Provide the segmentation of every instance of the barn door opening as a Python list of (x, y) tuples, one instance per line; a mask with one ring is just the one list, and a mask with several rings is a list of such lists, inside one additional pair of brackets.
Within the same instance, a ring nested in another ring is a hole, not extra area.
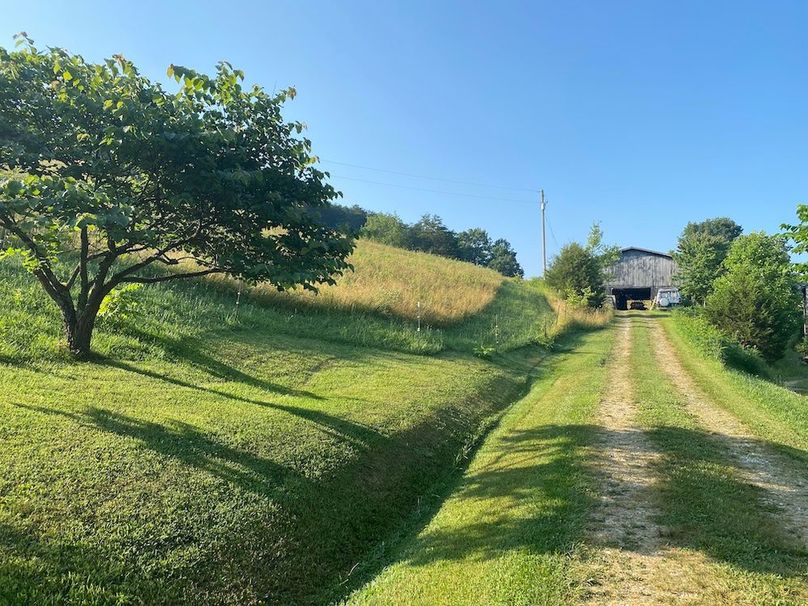
[(651, 287), (647, 288), (630, 288), (612, 289), (612, 293), (614, 300), (614, 307), (619, 310), (624, 310), (628, 309), (632, 301), (649, 301), (651, 298)]

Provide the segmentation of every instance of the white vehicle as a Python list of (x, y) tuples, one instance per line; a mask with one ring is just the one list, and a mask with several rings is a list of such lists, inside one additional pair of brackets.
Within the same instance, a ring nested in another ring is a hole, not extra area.
[(668, 308), (680, 304), (681, 300), (680, 294), (678, 288), (660, 288), (658, 291), (654, 300), (653, 305), (663, 308)]

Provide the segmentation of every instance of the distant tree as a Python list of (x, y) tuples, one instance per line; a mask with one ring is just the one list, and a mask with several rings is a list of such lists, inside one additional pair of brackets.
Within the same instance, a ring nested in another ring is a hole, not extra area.
[(460, 259), (478, 265), (487, 266), (491, 263), (493, 256), (492, 246), (493, 246), (491, 239), (486, 231), (480, 228), (471, 228), (457, 234), (457, 240)]
[(716, 218), (697, 223), (688, 223), (679, 238), (677, 249), (673, 254), (678, 266), (677, 278), (682, 294), (693, 303), (703, 304), (712, 290), (714, 281), (724, 272), (722, 264), (732, 243), (742, 232), (742, 228), (729, 218)]
[(364, 226), (368, 217), (368, 213), (358, 205), (349, 206), (351, 207), (335, 204), (312, 210), (319, 216), (320, 220), (325, 226), (343, 231), (357, 236)]
[(600, 262), (592, 251), (578, 243), (572, 243), (564, 246), (553, 259), (545, 274), (545, 280), (547, 284), (558, 292), (568, 300), (583, 301), (590, 307), (599, 307), (604, 301), (603, 275)]
[(606, 245), (604, 242), (604, 234), (599, 222), (595, 222), (590, 229), (586, 245), (586, 250), (594, 256), (600, 266), (601, 276), (601, 282), (604, 283), (611, 269), (620, 258), (620, 247), (613, 245)]
[(424, 214), (419, 221), (412, 225), (409, 231), (410, 246), (412, 249), (452, 258), (458, 258), (459, 254), (457, 237), (455, 233), (447, 228), (440, 217), (436, 215)]
[(709, 320), (721, 330), (744, 346), (758, 350), (767, 360), (773, 361), (781, 357), (789, 340), (800, 325), (800, 299), (796, 286), (796, 273), (791, 261), (785, 237), (780, 235), (769, 236), (760, 231), (735, 238), (723, 263), (724, 273), (715, 282), (713, 291), (706, 299), (706, 313)]
[(593, 223), (585, 245), (574, 243), (565, 245), (553, 260), (545, 275), (545, 282), (568, 300), (576, 303), (582, 302), (591, 307), (600, 307), (605, 299), (605, 284), (609, 270), (619, 258), (619, 248), (603, 244), (603, 231), (599, 223)]
[[(78, 357), (87, 357), (98, 312), (110, 295), (129, 284), (146, 284), (223, 272), (251, 281), (265, 281), (281, 289), (298, 285), (315, 290), (318, 283), (331, 283), (345, 268), (354, 243), (347, 235), (321, 224), (311, 209), (327, 207), (338, 195), (315, 167), (309, 140), (299, 137), (304, 125), (282, 120), (282, 103), (295, 95), (293, 89), (270, 95), (259, 87), (242, 89), (243, 73), (222, 62), (212, 77), (176, 65), (168, 69), (180, 88), (173, 94), (139, 74), (134, 65), (119, 55), (96, 65), (60, 49), (37, 50), (23, 35), (19, 51), (0, 50), (0, 171), (0, 227), (12, 235), (13, 247), (4, 254), (18, 254), (62, 313), (69, 349)], [(185, 260), (191, 264), (173, 272), (154, 272), (154, 266), (176, 267)]]
[(516, 253), (509, 242), (504, 239), (498, 239), (492, 243), (491, 252), (491, 259), (487, 266), (492, 269), (508, 277), (523, 277), (524, 273), (523, 269), (517, 260)]
[(401, 220), (397, 214), (377, 213), (369, 213), (365, 224), (360, 233), (361, 236), (392, 246), (403, 248), (408, 248), (410, 243), (409, 226)]

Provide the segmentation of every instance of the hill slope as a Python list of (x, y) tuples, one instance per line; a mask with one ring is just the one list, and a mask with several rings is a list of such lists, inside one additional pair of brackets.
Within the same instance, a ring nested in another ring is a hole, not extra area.
[[(434, 258), (428, 276), (420, 284), (467, 289), (466, 304), (440, 312), (456, 323), (419, 332), (405, 311), (373, 309), (373, 290), (337, 286), (339, 294), (306, 305), (250, 293), (236, 309), (233, 285), (197, 283), (166, 285), (137, 291), (134, 306), (102, 321), (95, 344), (101, 356), (94, 364), (76, 364), (63, 354), (57, 315), (27, 275), (14, 262), (0, 262), (0, 289), (12, 294), (0, 300), (0, 512), (0, 603), (165, 604), (180, 602), (217, 604), (324, 603), (347, 593), (375, 571), (398, 536), (421, 521), (474, 442), (498, 414), (525, 389), (526, 375), (542, 351), (530, 347), (484, 361), (467, 353), (481, 341), (498, 339), (502, 351), (527, 343), (550, 309), (537, 286), (503, 280), (484, 270)], [(362, 283), (364, 267), (386, 267), (390, 278), (373, 278), (382, 292), (403, 293), (419, 280), (394, 280), (396, 263), (414, 269), (412, 252), (364, 248), (353, 281)]]

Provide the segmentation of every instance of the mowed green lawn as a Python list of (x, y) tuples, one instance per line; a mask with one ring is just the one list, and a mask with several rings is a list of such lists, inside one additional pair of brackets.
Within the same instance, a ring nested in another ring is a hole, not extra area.
[[(462, 350), (427, 356), (411, 354), (442, 343), (417, 334), (407, 322), (372, 316), (263, 306), (244, 300), (236, 313), (233, 293), (193, 284), (148, 288), (138, 293), (139, 306), (124, 317), (104, 322), (97, 338), (99, 357), (91, 364), (72, 363), (61, 351), (56, 315), (18, 268), (0, 262), (0, 442), (0, 604), (324, 604), (348, 594), (389, 560), (389, 547), (427, 518), (480, 436), (504, 408), (524, 391), (528, 372), (542, 352), (532, 347), (481, 360)], [(525, 314), (541, 317), (549, 308), (540, 294), (519, 298)]]
[(606, 380), (606, 360), (614, 334), (611, 329), (570, 336), (563, 342), (564, 350), (537, 368), (537, 375), (531, 391), (507, 413), (479, 451), (460, 484), (427, 527), (404, 548), (397, 562), (348, 600), (348, 606), (385, 605), (564, 605), (574, 603), (582, 585), (574, 554), (582, 539), (592, 486), (583, 464), (595, 430), (594, 415)]
[[(717, 440), (686, 408), (683, 397), (663, 372), (653, 353), (652, 325), (659, 319), (635, 320), (632, 354), (632, 372), (640, 405), (640, 422), (661, 454), (656, 470), (660, 480), (655, 494), (661, 522), (668, 530), (667, 542), (687, 552), (704, 555), (710, 566), (710, 575), (694, 580), (704, 604), (804, 604), (808, 596), (805, 580), (808, 572), (808, 552), (783, 530), (777, 511), (765, 502), (760, 489), (746, 480), (736, 461), (741, 446), (730, 440)], [(710, 376), (721, 391), (705, 392), (713, 405), (741, 411), (740, 406), (756, 409), (755, 418), (775, 420), (753, 394), (747, 393), (744, 404), (739, 406), (739, 393), (732, 388), (733, 381), (744, 379), (750, 387), (766, 390), (761, 381), (721, 367), (717, 362)], [(677, 354), (688, 371), (706, 362), (686, 340), (676, 340)], [(785, 389), (770, 385), (786, 398)], [(662, 320), (675, 333), (671, 320)], [(704, 387), (699, 374), (690, 373)]]
[[(664, 328), (678, 350), (682, 352), (681, 361), (701, 389), (720, 406), (734, 415), (759, 437), (769, 442), (787, 455), (808, 464), (808, 398), (783, 387), (770, 380), (726, 367), (717, 360), (699, 350), (691, 337), (692, 321), (686, 317), (671, 317), (663, 321)], [(775, 377), (781, 364), (792, 363), (797, 367), (790, 369), (792, 379), (808, 380), (808, 366), (795, 364), (793, 360), (793, 352), (788, 352), (785, 359), (769, 372)]]

